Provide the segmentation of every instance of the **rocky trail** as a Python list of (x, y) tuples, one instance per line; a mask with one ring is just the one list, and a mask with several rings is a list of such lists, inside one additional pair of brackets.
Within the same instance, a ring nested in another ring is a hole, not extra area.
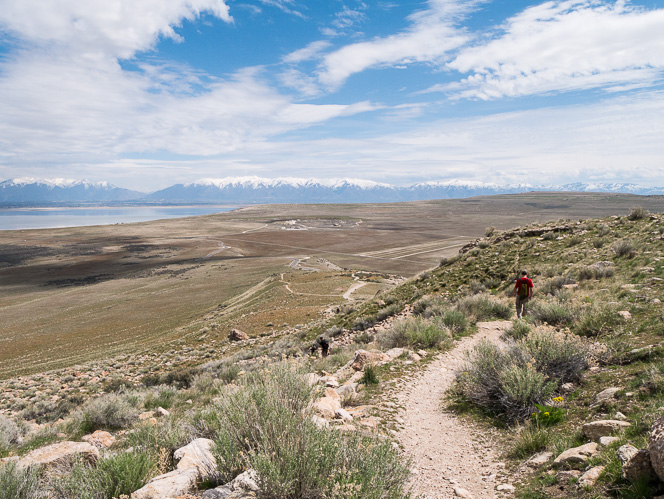
[(412, 472), (411, 483), (415, 497), (432, 499), (437, 498), (472, 497), (476, 499), (500, 497), (505, 492), (513, 491), (505, 475), (504, 466), (492, 444), (492, 434), (460, 419), (443, 409), (442, 400), (445, 393), (451, 386), (457, 373), (464, 365), (464, 353), (482, 340), (497, 341), (509, 321), (478, 322), (479, 332), (471, 337), (464, 337), (452, 350), (439, 355), (415, 380), (408, 382), (397, 396), (399, 406), (404, 408), (398, 415), (398, 421), (402, 427), (397, 436), (407, 455), (412, 461)]

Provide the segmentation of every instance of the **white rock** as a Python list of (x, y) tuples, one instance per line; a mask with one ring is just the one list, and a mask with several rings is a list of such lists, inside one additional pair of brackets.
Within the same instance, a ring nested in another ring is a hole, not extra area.
[(542, 466), (550, 461), (553, 457), (553, 452), (543, 452), (533, 456), (525, 463), (528, 467), (537, 468)]
[(621, 439), (619, 437), (607, 436), (604, 436), (600, 437), (599, 442), (601, 446), (607, 446)]
[(18, 464), (20, 468), (28, 467), (34, 465), (39, 465), (48, 468), (56, 467), (78, 457), (81, 457), (93, 465), (101, 457), (98, 448), (87, 442), (76, 442), (66, 441), (53, 444), (33, 450), (19, 459)]
[(459, 487), (454, 487), (453, 489), (456, 497), (464, 498), (469, 499), (474, 499), (474, 496), (467, 490), (463, 488)]
[(496, 487), (496, 490), (511, 493), (515, 492), (516, 489), (513, 485), (509, 484), (501, 484)]
[(593, 442), (574, 448), (568, 449), (562, 453), (554, 460), (554, 464), (569, 463), (583, 463), (587, 461), (589, 457), (593, 456), (597, 451), (598, 443)]
[(581, 475), (578, 481), (578, 487), (590, 487), (594, 486), (599, 477), (606, 467), (603, 466), (597, 466), (590, 469)]
[(335, 410), (335, 416), (340, 419), (346, 422), (352, 422), (354, 418), (353, 417), (349, 412), (342, 408), (340, 408)]

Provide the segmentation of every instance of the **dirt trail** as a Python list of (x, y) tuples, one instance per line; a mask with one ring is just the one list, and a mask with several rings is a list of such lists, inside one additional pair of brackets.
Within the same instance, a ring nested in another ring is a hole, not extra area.
[(496, 491), (496, 486), (505, 482), (499, 478), (504, 467), (492, 445), (491, 435), (459, 419), (442, 409), (441, 399), (452, 383), (458, 370), (464, 366), (464, 351), (471, 349), (483, 338), (497, 342), (502, 331), (510, 322), (504, 321), (478, 323), (479, 332), (471, 337), (462, 338), (453, 350), (440, 355), (414, 380), (409, 382), (397, 398), (400, 405), (405, 408), (399, 415), (403, 423), (403, 428), (397, 435), (407, 454), (412, 460), (412, 473), (411, 483), (415, 497), (434, 498), (445, 498), (464, 497), (462, 489), (470, 493), (475, 499), (500, 497), (502, 493)]

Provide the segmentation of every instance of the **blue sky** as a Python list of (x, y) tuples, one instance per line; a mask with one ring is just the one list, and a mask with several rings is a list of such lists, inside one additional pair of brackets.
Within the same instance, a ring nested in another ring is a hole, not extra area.
[(664, 186), (664, 1), (483, 1), (427, 0), (420, 1), (178, 0), (0, 0), (0, 180), (16, 177), (72, 178), (109, 181), (115, 185), (147, 191), (206, 178), (252, 175), (264, 177), (353, 177), (404, 185), (422, 181), (466, 180), (499, 183), (559, 184), (571, 182), (626, 182)]

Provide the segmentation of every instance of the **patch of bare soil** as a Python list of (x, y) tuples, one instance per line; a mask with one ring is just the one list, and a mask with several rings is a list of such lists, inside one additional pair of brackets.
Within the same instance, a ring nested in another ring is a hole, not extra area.
[(403, 429), (397, 434), (397, 438), (404, 448), (407, 455), (412, 461), (412, 472), (411, 483), (415, 497), (432, 498), (473, 497), (477, 499), (499, 497), (502, 493), (497, 490), (498, 486), (507, 482), (497, 449), (490, 433), (445, 411), (442, 406), (442, 398), (453, 382), (457, 373), (464, 366), (464, 353), (483, 339), (496, 342), (509, 321), (478, 323), (479, 332), (471, 337), (462, 338), (454, 349), (442, 354), (397, 396), (399, 405), (405, 408), (399, 416)]

